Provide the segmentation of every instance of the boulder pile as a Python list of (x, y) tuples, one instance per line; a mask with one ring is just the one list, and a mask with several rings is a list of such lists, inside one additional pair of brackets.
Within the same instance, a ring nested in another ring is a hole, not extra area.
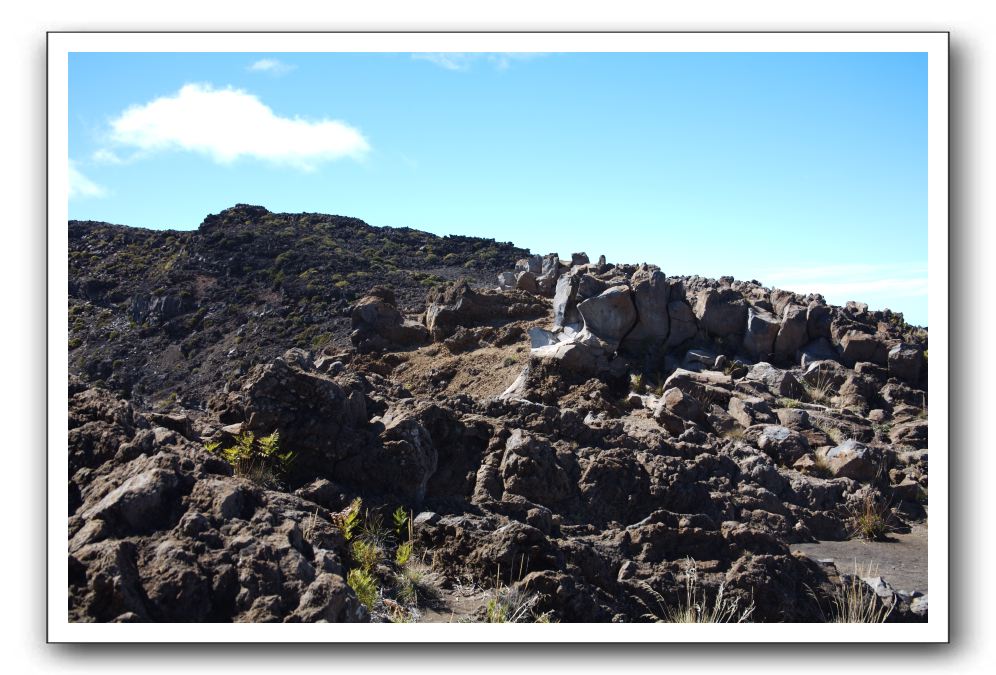
[[(499, 289), (515, 288), (553, 299), (551, 330), (532, 332), (533, 346), (538, 357), (603, 368), (619, 353), (634, 356), (652, 356), (671, 369), (678, 364), (672, 359), (664, 364), (663, 359), (676, 353), (693, 353), (686, 365), (695, 370), (716, 365), (710, 359), (748, 363), (765, 362), (783, 367), (811, 364), (816, 361), (833, 360), (853, 370), (859, 362), (883, 369), (886, 375), (912, 387), (924, 387), (926, 334), (911, 333), (900, 315), (887, 310), (870, 312), (866, 304), (851, 302), (844, 307), (830, 307), (820, 295), (801, 295), (778, 289), (768, 290), (756, 282), (739, 282), (728, 276), (715, 281), (698, 277), (667, 277), (656, 265), (608, 265), (603, 256), (596, 265), (590, 264), (585, 254), (575, 254), (570, 265), (561, 262), (556, 254), (519, 260), (515, 272), (499, 274)], [(564, 345), (575, 345), (587, 356), (583, 359)], [(531, 281), (537, 269), (544, 270), (535, 283)]]

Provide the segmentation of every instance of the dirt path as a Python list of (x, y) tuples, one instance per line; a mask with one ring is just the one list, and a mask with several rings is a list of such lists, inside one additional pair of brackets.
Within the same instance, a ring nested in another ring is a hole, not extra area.
[(894, 534), (889, 536), (894, 541), (880, 542), (870, 542), (861, 540), (839, 541), (829, 541), (791, 545), (791, 550), (801, 552), (813, 559), (832, 559), (841, 572), (852, 572), (856, 561), (859, 570), (864, 570), (869, 563), (877, 568), (877, 574), (898, 590), (928, 592), (928, 581), (927, 526), (915, 525), (909, 534)]

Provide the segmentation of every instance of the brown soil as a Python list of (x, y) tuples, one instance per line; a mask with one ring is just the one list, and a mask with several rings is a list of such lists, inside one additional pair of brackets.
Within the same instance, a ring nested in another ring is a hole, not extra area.
[[(515, 381), (529, 361), (529, 338), (527, 336), (512, 345), (501, 347), (485, 347), (453, 355), (444, 345), (434, 344), (406, 353), (404, 362), (395, 368), (391, 377), (416, 395), (437, 394), (453, 395), (466, 394), (479, 399), (486, 399), (500, 395)], [(434, 384), (439, 373), (453, 373), (444, 386)], [(525, 330), (538, 325), (544, 325), (549, 322), (545, 320), (520, 323)]]
[(455, 623), (472, 620), (487, 603), (491, 596), (491, 592), (472, 583), (468, 584), (456, 583), (451, 586), (444, 588), (439, 586), (437, 595), (422, 606), (422, 614), (419, 623)]

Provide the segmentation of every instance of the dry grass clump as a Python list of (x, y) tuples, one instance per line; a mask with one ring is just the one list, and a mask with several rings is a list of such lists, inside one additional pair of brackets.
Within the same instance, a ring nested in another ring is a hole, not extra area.
[(726, 596), (724, 583), (720, 585), (710, 605), (705, 588), (700, 588), (696, 562), (691, 558), (686, 558), (684, 598), (676, 605), (667, 605), (663, 596), (648, 585), (644, 585), (654, 596), (660, 608), (660, 613), (651, 612), (644, 616), (658, 622), (671, 623), (749, 623), (755, 607), (753, 602), (741, 609), (738, 598)]
[(802, 383), (806, 395), (810, 402), (817, 404), (828, 406), (832, 405), (834, 395), (832, 378), (827, 374), (819, 374), (814, 383), (810, 384), (804, 381)]
[(813, 465), (809, 467), (809, 471), (812, 475), (823, 478), (831, 478), (833, 475), (833, 471), (829, 461), (824, 453), (820, 452), (813, 453)]
[(551, 617), (549, 612), (537, 613), (535, 607), (539, 599), (538, 594), (529, 594), (515, 588), (499, 584), (491, 593), (485, 607), (484, 623), (551, 623)]
[(872, 577), (877, 576), (877, 570), (871, 562), (866, 567), (863, 574), (859, 574), (856, 561), (853, 575), (844, 575), (842, 584), (836, 587), (834, 594), (830, 597), (831, 609), (830, 623), (881, 623), (885, 622), (892, 610), (892, 606), (886, 606), (871, 587), (862, 577)]
[(851, 536), (873, 541), (882, 541), (887, 539), (890, 532), (894, 531), (892, 510), (887, 503), (878, 503), (872, 494), (867, 494), (856, 507), (852, 507), (850, 515)]

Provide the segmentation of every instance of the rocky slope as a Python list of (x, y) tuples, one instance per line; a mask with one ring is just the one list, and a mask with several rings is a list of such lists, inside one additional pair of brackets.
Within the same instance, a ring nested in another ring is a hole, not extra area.
[[(71, 223), (70, 358), (79, 376), (70, 377), (70, 618), (81, 621), (279, 621), (414, 620), (443, 616), (479, 620), (632, 621), (663, 619), (694, 594), (736, 608), (750, 621), (834, 621), (850, 573), (789, 551), (796, 542), (887, 536), (927, 522), (927, 331), (856, 303), (832, 308), (818, 296), (802, 296), (728, 278), (668, 277), (655, 267), (533, 256), (507, 245), (376, 228), (330, 216), (276, 216), (256, 207), (237, 207), (207, 220), (198, 233), (155, 233), (103, 225)], [(927, 604), (915, 588), (896, 590), (867, 570), (859, 587), (886, 621), (924, 620)], [(393, 261), (345, 292), (331, 278), (363, 268), (364, 258), (348, 245), (330, 261), (313, 239), (360, 237), (378, 251), (397, 241)], [(284, 463), (254, 451), (254, 464), (234, 459), (239, 445), (277, 432), (281, 449), (295, 453)], [(423, 285), (425, 273), (449, 278), (470, 270), (469, 280)], [(445, 266), (425, 267), (425, 256), (444, 252)]]
[(490, 283), (496, 273), (509, 267), (527, 251), (490, 240), (456, 236), (440, 237), (407, 228), (374, 228), (355, 218), (317, 214), (274, 214), (259, 206), (239, 205), (207, 218), (196, 231), (158, 231), (92, 222), (69, 221), (69, 321), (70, 369), (86, 381), (103, 384), (125, 398), (149, 404), (183, 395), (190, 405), (201, 405), (220, 383), (294, 346), (348, 345), (352, 303), (375, 285), (389, 283), (404, 311), (421, 312), (427, 290), (458, 278)]

